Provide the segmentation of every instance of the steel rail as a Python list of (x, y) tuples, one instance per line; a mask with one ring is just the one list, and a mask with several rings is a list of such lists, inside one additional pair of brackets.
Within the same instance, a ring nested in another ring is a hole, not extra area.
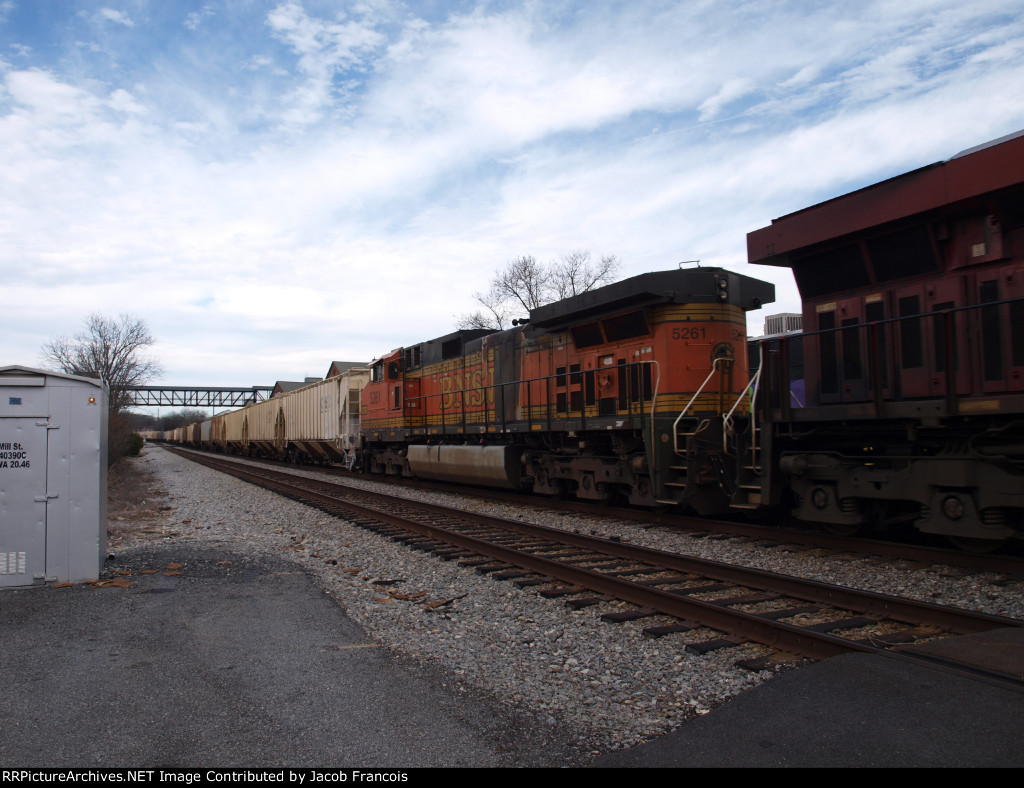
[(819, 659), (853, 651), (876, 653), (883, 649), (821, 633), (812, 632), (783, 622), (770, 621), (752, 614), (728, 609), (711, 603), (684, 597), (511, 548), (504, 547), (470, 536), (342, 499), (279, 480), (270, 480), (259, 474), (231, 469), (229, 473), (265, 485), (269, 484), (299, 501), (315, 500), (326, 506), (347, 510), (359, 516), (376, 520), (497, 560), (599, 593), (608, 595), (676, 618), (696, 620), (704, 625), (785, 651)]
[[(878, 654), (886, 649), (814, 631), (640, 584), (510, 547), (506, 547), (432, 523), (423, 522), (313, 490), (294, 481), (338, 487), (330, 483), (261, 468), (259, 473), (233, 463), (196, 458), (205, 464), (259, 484), (274, 486), (289, 497), (316, 501), (330, 509), (341, 508), (362, 517), (381, 522), (509, 564), (675, 617), (695, 620), (707, 626), (776, 648), (817, 658), (855, 651)], [(521, 534), (653, 566), (650, 573), (668, 570), (695, 573), (721, 581), (866, 614), (874, 617), (918, 625), (930, 624), (960, 633), (982, 632), (996, 627), (1024, 626), (1023, 621), (960, 611), (927, 603), (912, 602), (888, 596), (727, 565), (520, 522), (449, 509), (435, 505), (398, 499), (400, 503), (429, 514)], [(356, 489), (355, 496), (387, 498)], [(342, 487), (350, 495), (353, 488)]]

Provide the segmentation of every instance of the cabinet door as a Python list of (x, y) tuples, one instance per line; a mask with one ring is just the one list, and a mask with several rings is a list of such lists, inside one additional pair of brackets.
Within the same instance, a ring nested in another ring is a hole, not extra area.
[(29, 585), (45, 576), (46, 561), (47, 455), (47, 427), (36, 423), (36, 418), (0, 418), (0, 587)]

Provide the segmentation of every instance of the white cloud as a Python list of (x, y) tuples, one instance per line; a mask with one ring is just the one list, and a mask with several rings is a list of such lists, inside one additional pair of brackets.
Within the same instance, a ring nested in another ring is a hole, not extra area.
[(746, 96), (754, 91), (756, 86), (752, 80), (745, 78), (734, 78), (725, 82), (717, 93), (704, 101), (697, 107), (701, 121), (711, 120), (718, 116), (725, 107), (735, 101)]
[[(0, 269), (19, 329), (4, 342), (28, 359), (48, 336), (75, 331), (79, 317), (91, 310), (144, 312), (159, 337), (168, 380), (249, 384), (322, 373), (332, 358), (368, 358), (404, 342), (444, 334), (497, 267), (519, 253), (550, 259), (574, 248), (621, 255), (630, 275), (698, 257), (780, 282), (780, 311), (793, 311), (796, 295), (788, 272), (745, 270), (745, 233), (789, 211), (943, 157), (1024, 125), (1021, 20), (976, 21), (1010, 8), (1010, 4), (871, 5), (855, 14), (839, 6), (745, 5), (737, 25), (730, 4), (648, 3), (613, 9), (594, 3), (573, 8), (571, 18), (550, 4), (483, 6), (472, 13), (422, 20), (392, 3), (364, 3), (342, 16), (320, 19), (298, 2), (287, 2), (256, 19), (236, 6), (207, 4), (201, 36), (187, 33), (174, 21), (188, 57), (174, 61), (171, 40), (140, 68), (121, 51), (95, 75), (82, 60), (14, 70), (0, 63), (0, 142), (6, 154), (0, 166), (0, 205)], [(199, 49), (206, 36), (223, 43), (224, 56)], [(219, 33), (232, 18), (250, 37)]]
[(105, 7), (98, 12), (98, 15), (101, 19), (130, 28), (134, 27), (134, 23), (128, 15), (121, 11)]
[(138, 102), (134, 96), (127, 90), (119, 88), (111, 93), (107, 104), (114, 110), (120, 113), (139, 115), (146, 114), (148, 111), (144, 105)]
[(186, 28), (193, 31), (198, 29), (206, 19), (212, 18), (215, 14), (214, 9), (209, 5), (204, 5), (199, 11), (195, 11), (188, 13), (183, 23)]
[(267, 15), (267, 23), (277, 37), (284, 41), (299, 56), (298, 68), (306, 77), (305, 83), (295, 91), (292, 97), (292, 107), (283, 115), (287, 124), (308, 125), (320, 119), (325, 109), (346, 93), (346, 84), (338, 82), (337, 75), (359, 66), (369, 54), (381, 46), (386, 38), (376, 30), (373, 22), (365, 19), (358, 21), (354, 20), (329, 22), (308, 16), (298, 2), (288, 2), (278, 6)]
[(8, 72), (6, 80), (6, 91), (14, 103), (31, 111), (41, 118), (73, 117), (92, 113), (97, 103), (92, 93), (67, 84), (51, 73), (40, 70)]

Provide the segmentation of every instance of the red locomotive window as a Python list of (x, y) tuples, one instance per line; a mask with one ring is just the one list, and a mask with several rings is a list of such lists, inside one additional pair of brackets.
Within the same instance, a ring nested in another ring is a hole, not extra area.
[(1010, 325), (1013, 332), (1012, 338), (1013, 346), (1013, 356), (1012, 361), (1013, 365), (1019, 367), (1024, 365), (1024, 301), (1018, 300), (1010, 303)]
[(821, 376), (820, 387), (822, 394), (835, 394), (838, 390), (838, 353), (835, 330), (836, 325), (835, 312), (830, 311), (819, 314), (818, 331), (827, 332), (820, 335), (820, 360)]
[[(868, 351), (876, 350), (878, 355), (882, 389), (888, 387), (888, 373), (887, 342), (886, 338), (887, 326), (882, 324), (877, 327), (877, 347)], [(878, 322), (885, 320), (885, 308), (883, 302), (874, 302), (865, 305), (865, 317), (868, 322)]]
[(843, 376), (845, 380), (856, 379), (863, 377), (860, 346), (860, 335), (858, 327), (860, 321), (856, 318), (851, 318), (842, 321), (843, 363)]

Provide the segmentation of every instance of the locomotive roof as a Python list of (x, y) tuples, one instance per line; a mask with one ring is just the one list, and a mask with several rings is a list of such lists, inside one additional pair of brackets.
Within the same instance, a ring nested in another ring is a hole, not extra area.
[[(529, 325), (535, 328), (554, 330), (582, 320), (592, 319), (627, 309), (635, 309), (657, 304), (728, 303), (750, 311), (775, 300), (774, 285), (720, 268), (705, 268), (697, 267), (641, 274), (610, 285), (531, 310)], [(723, 302), (719, 296), (722, 280), (726, 283), (727, 301)]]
[(948, 205), (1024, 184), (1024, 129), (1015, 133), (960, 152), (946, 161), (934, 163), (775, 219), (770, 226), (753, 231), (747, 235), (748, 261), (752, 263), (787, 266), (791, 263), (789, 253), (826, 241), (941, 208)]

